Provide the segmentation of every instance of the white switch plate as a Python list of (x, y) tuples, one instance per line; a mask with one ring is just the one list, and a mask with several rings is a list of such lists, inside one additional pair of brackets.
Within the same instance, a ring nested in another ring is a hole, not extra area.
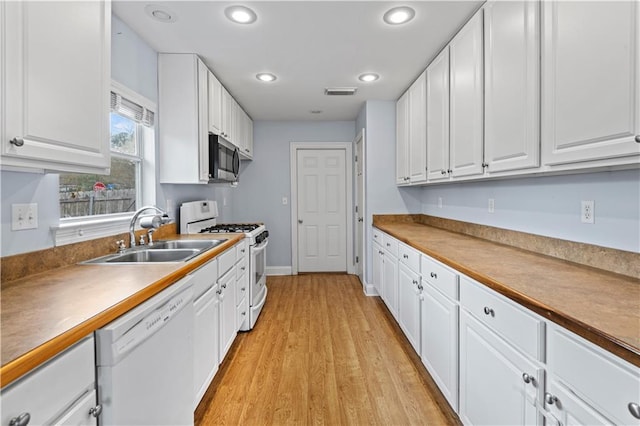
[(595, 217), (594, 200), (582, 200), (581, 203), (581, 222), (583, 223), (594, 224)]
[(14, 231), (19, 230), (32, 229), (36, 229), (38, 226), (37, 203), (32, 203), (28, 204), (12, 204), (12, 225), (11, 229)]
[(288, 203), (288, 199), (287, 197), (283, 197), (282, 199), (282, 203), (283, 205), (287, 205)]
[(489, 199), (488, 200), (488, 212), (490, 213), (494, 213), (495, 211), (495, 199), (491, 198)]

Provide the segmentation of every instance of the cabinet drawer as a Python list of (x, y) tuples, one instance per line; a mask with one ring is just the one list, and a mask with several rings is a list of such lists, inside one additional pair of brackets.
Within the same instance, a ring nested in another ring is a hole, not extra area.
[(394, 238), (384, 233), (383, 238), (383, 248), (385, 252), (397, 258), (398, 256), (398, 249), (399, 241)]
[(477, 318), (517, 347), (523, 352), (536, 359), (543, 360), (543, 354), (544, 322), (525, 311), (525, 308), (521, 307), (482, 285), (464, 276), (460, 276), (460, 301), (462, 306)]
[(51, 424), (64, 411), (70, 408), (72, 404), (89, 390), (95, 388), (95, 373), (94, 340), (92, 336), (77, 344), (3, 389), (1, 393), (1, 425), (9, 425), (11, 419), (23, 413), (29, 413), (31, 417), (31, 424)]
[(615, 423), (624, 424), (640, 424), (640, 420), (631, 415), (628, 405), (632, 403), (640, 405), (640, 368), (631, 365), (589, 342), (557, 325), (551, 323), (548, 341), (548, 368), (550, 373), (565, 383), (572, 391)]
[(236, 265), (236, 276), (238, 280), (244, 275), (248, 272), (248, 257), (245, 256), (239, 259), (238, 258), (238, 263)]
[(383, 232), (375, 228), (373, 228), (373, 241), (377, 242), (380, 246), (383, 246)]
[(193, 287), (194, 291), (194, 300), (195, 300), (202, 295), (212, 286), (217, 282), (218, 276), (218, 267), (217, 258), (215, 258), (205, 264), (190, 274), (194, 277)]
[(458, 274), (439, 262), (427, 256), (423, 255), (421, 257), (421, 268), (423, 280), (427, 281), (432, 286), (437, 289), (450, 298), (454, 300), (459, 300), (458, 281)]
[(247, 242), (246, 238), (242, 240), (235, 246), (236, 248), (236, 254), (237, 260), (239, 260), (244, 257), (245, 258), (246, 258), (248, 253), (247, 246)]
[(234, 246), (221, 254), (218, 258), (218, 277), (221, 277), (235, 265), (236, 261), (236, 247)]
[(412, 270), (417, 273), (420, 273), (420, 261), (421, 253), (405, 244), (401, 243), (400, 242), (398, 250), (399, 255), (398, 256), (400, 262), (408, 266)]

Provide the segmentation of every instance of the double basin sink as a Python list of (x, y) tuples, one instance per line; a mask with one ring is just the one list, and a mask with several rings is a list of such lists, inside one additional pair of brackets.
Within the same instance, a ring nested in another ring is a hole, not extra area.
[(82, 262), (84, 264), (120, 264), (143, 263), (180, 262), (187, 261), (198, 255), (223, 243), (227, 239), (217, 239), (215, 240), (178, 240), (158, 241), (146, 246), (137, 246), (126, 250), (122, 252), (108, 255)]

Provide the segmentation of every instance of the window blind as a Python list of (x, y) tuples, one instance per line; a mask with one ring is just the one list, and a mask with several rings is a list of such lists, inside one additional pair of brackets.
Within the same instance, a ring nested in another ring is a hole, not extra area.
[(112, 91), (111, 94), (111, 111), (123, 115), (147, 127), (153, 127), (154, 123), (154, 112)]

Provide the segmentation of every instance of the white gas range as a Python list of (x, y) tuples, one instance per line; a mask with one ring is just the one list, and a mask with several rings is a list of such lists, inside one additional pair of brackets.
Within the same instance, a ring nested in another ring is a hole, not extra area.
[(224, 224), (217, 224), (216, 219), (218, 215), (217, 202), (210, 200), (198, 201), (183, 203), (180, 208), (180, 234), (232, 233), (244, 233), (248, 242), (250, 255), (249, 264), (249, 321), (240, 326), (240, 330), (246, 331), (253, 328), (265, 303), (267, 294), (266, 279), (266, 248), (268, 244), (268, 232), (263, 224), (244, 224), (240, 223)]

